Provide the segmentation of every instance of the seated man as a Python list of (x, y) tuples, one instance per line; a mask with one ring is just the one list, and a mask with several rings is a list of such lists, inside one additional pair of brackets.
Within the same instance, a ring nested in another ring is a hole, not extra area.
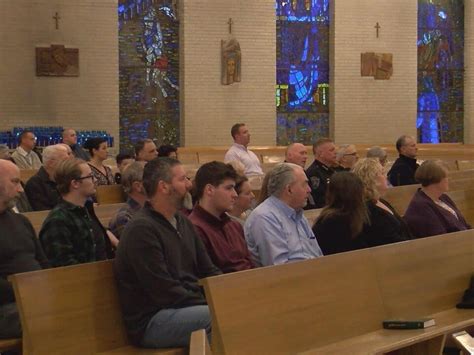
[(366, 157), (369, 158), (375, 158), (379, 160), (380, 163), (384, 168), (387, 163), (387, 153), (382, 147), (378, 146), (373, 146), (367, 150)]
[(352, 144), (342, 144), (338, 149), (336, 154), (336, 158), (338, 165), (335, 169), (337, 171), (350, 171), (359, 158), (357, 152), (356, 147)]
[(147, 198), (143, 185), (143, 180), (144, 162), (134, 162), (125, 169), (122, 178), (122, 185), (125, 192), (127, 193), (128, 197), (126, 205), (120, 208), (115, 216), (111, 220), (108, 227), (119, 240), (125, 227), (132, 218), (144, 205), (147, 199)]
[(119, 171), (114, 174), (115, 183), (117, 184), (121, 184), (122, 182), (122, 175), (126, 168), (135, 161), (134, 157), (132, 155), (124, 153), (121, 153), (116, 156), (116, 161), (118, 170)]
[(39, 169), (42, 164), (40, 158), (37, 153), (33, 151), (36, 142), (36, 138), (33, 132), (28, 130), (24, 130), (19, 136), (18, 141), (19, 145), (15, 151), (13, 152), (11, 156), (15, 162), (16, 165), (21, 169)]
[(50, 262), (54, 267), (78, 264), (102, 260), (112, 257), (111, 241), (114, 237), (111, 232), (106, 231), (96, 216), (90, 198), (96, 192), (92, 173), (88, 164), (82, 160), (74, 158), (65, 160), (58, 164), (55, 175), (55, 179), (61, 198), (58, 204), (49, 214), (44, 222), (40, 232), (40, 240), (43, 248)]
[(227, 213), (231, 211), (238, 195), (234, 189), (237, 175), (232, 166), (216, 161), (201, 165), (195, 176), (196, 196), (199, 202), (194, 208), (189, 217), (199, 235), (204, 243), (213, 263), (225, 273), (244, 270), (252, 268), (251, 258), (245, 240), (243, 229), (240, 223), (231, 219)]
[(308, 156), (307, 148), (302, 144), (300, 143), (291, 143), (287, 148), (285, 154), (285, 162), (290, 163), (292, 163), (301, 166), (304, 170)]
[(135, 157), (136, 161), (143, 161), (148, 162), (152, 160), (158, 156), (157, 148), (153, 140), (149, 139), (145, 139), (145, 140), (138, 141), (135, 145), (134, 150), (135, 148)]
[(256, 264), (263, 266), (273, 265), (314, 258), (322, 256), (321, 250), (309, 224), (303, 213), (303, 209), (311, 190), (308, 185), (308, 181), (304, 171), (300, 166), (289, 163), (283, 163), (277, 165), (268, 175), (267, 193), (269, 197), (263, 202), (251, 213), (246, 222), (244, 228), (248, 247)]
[(199, 283), (200, 278), (220, 274), (220, 270), (213, 265), (202, 242), (196, 233), (191, 222), (178, 211), (181, 207), (185, 196), (191, 186), (184, 169), (179, 161), (169, 158), (158, 158), (149, 162), (144, 169), (143, 184), (149, 200), (145, 204), (144, 208), (137, 213), (123, 232), (114, 262), (114, 269), (126, 328), (133, 343), (139, 346), (155, 348), (189, 346), (191, 332), (203, 328), (210, 334), (211, 319), (204, 295)]
[(415, 184), (417, 183), (414, 177), (417, 169), (419, 166), (416, 161), (417, 149), (415, 138), (405, 135), (404, 136), (399, 137), (396, 143), (396, 148), (399, 153), (399, 158), (396, 160), (388, 173), (388, 178), (392, 186), (399, 186)]
[(325, 200), (327, 187), (330, 178), (335, 171), (334, 168), (337, 164), (336, 159), (336, 148), (334, 142), (328, 138), (321, 138), (313, 144), (313, 151), (315, 159), (314, 161), (306, 171), (311, 189), (311, 193), (314, 204), (311, 208), (322, 208), (325, 204)]
[(32, 208), (36, 211), (47, 210), (53, 209), (59, 201), (59, 193), (57, 190), (54, 176), (58, 163), (69, 158), (68, 151), (66, 147), (62, 144), (56, 144), (58, 145), (47, 146), (43, 151), (43, 166), (39, 169), (37, 173), (28, 180), (25, 187), (25, 191)]
[(260, 161), (256, 154), (251, 151), (247, 148), (250, 141), (250, 134), (248, 129), (244, 123), (236, 123), (231, 129), (231, 134), (234, 140), (234, 143), (228, 151), (226, 152), (224, 160), (227, 164), (228, 163), (235, 160), (242, 162), (245, 167), (245, 175), (247, 176), (264, 175), (261, 166)]
[(0, 159), (0, 338), (12, 338), (21, 336), (21, 327), (18, 312), (16, 307), (13, 289), (11, 284), (7, 281), (7, 277), (13, 274), (38, 270), (49, 267), (48, 262), (42, 250), (31, 223), (23, 215), (12, 212), (10, 208), (14, 202), (16, 196), (23, 191), (20, 182), (20, 172), (17, 166), (9, 161)]
[(88, 152), (82, 148), (78, 143), (77, 145), (77, 134), (75, 130), (71, 128), (65, 128), (62, 133), (62, 137), (63, 143), (68, 145), (71, 149), (73, 155), (77, 158), (81, 159), (85, 161), (89, 161), (90, 160), (90, 156)]

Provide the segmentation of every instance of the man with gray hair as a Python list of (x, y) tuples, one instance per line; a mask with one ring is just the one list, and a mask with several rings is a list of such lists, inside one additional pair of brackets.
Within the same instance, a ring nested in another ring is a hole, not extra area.
[(45, 147), (43, 150), (43, 165), (34, 176), (31, 177), (26, 184), (25, 189), (26, 194), (33, 210), (37, 211), (54, 209), (53, 208), (58, 204), (60, 195), (57, 190), (54, 176), (58, 163), (62, 161), (70, 158), (70, 157), (67, 147), (63, 144), (57, 144)]
[(369, 148), (366, 154), (366, 157), (369, 158), (374, 158), (378, 159), (381, 165), (384, 166), (386, 165), (387, 161), (387, 152), (382, 148), (378, 146), (374, 146), (370, 148)]
[(256, 265), (264, 266), (280, 264), (319, 257), (323, 255), (313, 232), (303, 213), (311, 189), (308, 184), (308, 180), (302, 167), (292, 163), (283, 163), (278, 165), (269, 173), (267, 188), (268, 198), (257, 207), (250, 215), (245, 224), (244, 229), (247, 244)]
[(133, 162), (125, 169), (121, 178), (121, 182), (124, 190), (128, 196), (126, 205), (120, 208), (109, 224), (109, 228), (118, 239), (119, 239), (125, 227), (135, 214), (137, 212), (143, 207), (147, 199), (143, 184), (143, 174), (145, 162)]
[(339, 166), (334, 169), (337, 171), (350, 171), (359, 158), (357, 152), (355, 145), (351, 144), (344, 144), (339, 146), (336, 155), (336, 159)]

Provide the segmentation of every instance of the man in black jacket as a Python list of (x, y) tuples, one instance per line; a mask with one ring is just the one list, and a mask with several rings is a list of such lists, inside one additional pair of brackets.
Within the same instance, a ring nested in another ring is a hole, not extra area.
[(8, 276), (13, 274), (37, 270), (49, 267), (48, 262), (42, 250), (31, 223), (23, 215), (12, 212), (11, 208), (14, 204), (16, 196), (23, 191), (20, 182), (20, 172), (17, 166), (9, 161), (0, 159), (0, 338), (9, 338), (21, 336), (21, 329), (19, 317), (16, 305), (12, 285), (7, 281)]
[(417, 147), (415, 139), (410, 136), (404, 135), (399, 137), (396, 143), (396, 148), (399, 153), (399, 158), (397, 159), (388, 173), (388, 179), (393, 186), (399, 186), (415, 184), (417, 183), (414, 177), (416, 171), (419, 165), (416, 163)]
[(184, 346), (188, 346), (192, 331), (204, 328), (210, 335), (211, 319), (203, 292), (198, 283), (199, 278), (221, 274), (220, 270), (213, 265), (201, 240), (197, 235), (190, 221), (178, 212), (191, 185), (183, 167), (177, 160), (169, 158), (157, 158), (150, 161), (145, 167), (143, 178), (143, 184), (149, 200), (128, 224), (123, 232), (114, 263), (114, 268), (126, 327), (132, 342), (139, 346), (156, 348)]

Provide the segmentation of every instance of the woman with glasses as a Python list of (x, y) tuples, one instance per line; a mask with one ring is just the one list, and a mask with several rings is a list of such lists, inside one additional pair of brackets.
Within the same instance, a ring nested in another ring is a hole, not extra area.
[(93, 176), (95, 180), (95, 186), (106, 185), (110, 185), (115, 184), (115, 180), (111, 168), (102, 163), (107, 159), (108, 155), (107, 148), (107, 139), (98, 137), (96, 138), (91, 138), (86, 141), (83, 147), (88, 150), (92, 159), (88, 163), (91, 168)]

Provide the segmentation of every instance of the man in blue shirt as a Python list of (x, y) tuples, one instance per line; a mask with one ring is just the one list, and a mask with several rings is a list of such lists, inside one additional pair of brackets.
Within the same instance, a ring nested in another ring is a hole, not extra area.
[(265, 266), (315, 258), (323, 255), (310, 226), (303, 213), (303, 209), (307, 202), (311, 189), (308, 184), (308, 180), (302, 167), (289, 163), (284, 163), (276, 166), (269, 174), (267, 189), (269, 197), (254, 210), (246, 221), (244, 229), (247, 244), (256, 265)]

